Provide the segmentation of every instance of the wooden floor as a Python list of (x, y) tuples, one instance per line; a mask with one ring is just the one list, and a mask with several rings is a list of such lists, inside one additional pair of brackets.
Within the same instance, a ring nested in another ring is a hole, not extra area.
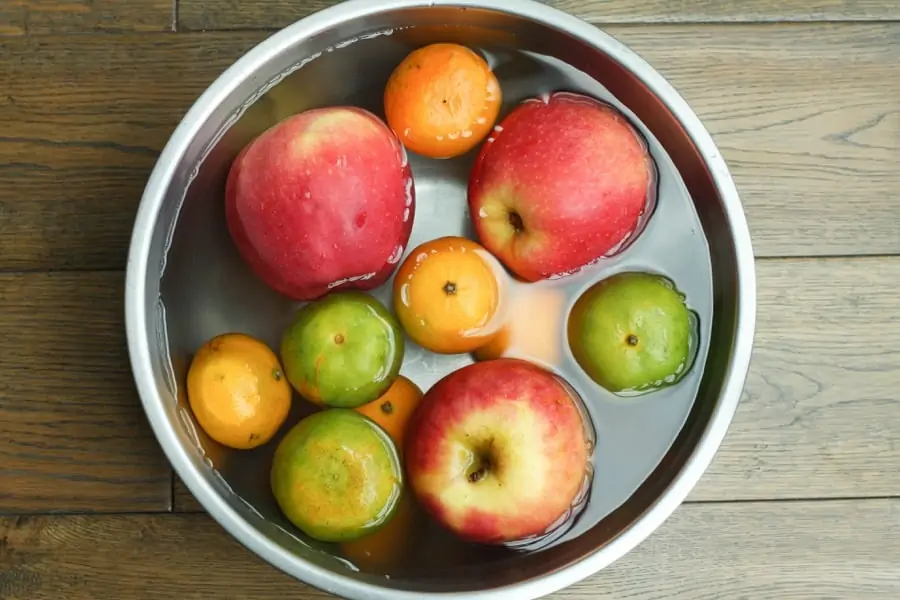
[[(900, 69), (900, 2), (891, 0), (544, 0), (600, 25), (643, 55), (683, 93), (715, 137), (735, 176), (751, 225), (758, 260), (759, 306), (756, 347), (744, 398), (723, 448), (687, 503), (642, 546), (604, 572), (562, 593), (556, 599), (606, 598), (650, 600), (900, 598)], [(130, 230), (143, 186), (160, 150), (191, 102), (226, 66), (274, 30), (333, 2), (326, 0), (179, 0), (0, 0), (0, 509), (0, 598), (14, 600), (326, 599), (251, 556), (210, 520), (174, 477), (144, 419), (128, 368), (123, 325), (123, 271)]]

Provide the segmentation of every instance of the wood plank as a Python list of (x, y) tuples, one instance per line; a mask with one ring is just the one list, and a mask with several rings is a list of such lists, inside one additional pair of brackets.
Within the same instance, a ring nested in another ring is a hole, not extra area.
[[(897, 383), (900, 379), (900, 321), (885, 316), (896, 312), (896, 281), (900, 281), (900, 257), (890, 258), (795, 260), (764, 260), (757, 262), (759, 292), (758, 325), (754, 353), (742, 403), (718, 455), (689, 499), (695, 501), (864, 497), (900, 495), (900, 421), (897, 417)], [(180, 481), (176, 480), (175, 510), (203, 510)]]
[[(900, 18), (900, 6), (895, 2), (880, 0), (684, 0), (677, 2), (666, 0), (540, 0), (545, 4), (558, 8), (594, 23), (679, 23), (813, 21), (856, 21), (889, 20)], [(242, 29), (265, 27), (280, 28), (324, 8), (339, 4), (341, 0), (257, 0), (251, 3), (238, 0), (179, 0), (179, 29), (191, 30)]]
[(170, 509), (171, 471), (150, 431), (136, 394), (126, 353), (122, 302), (124, 287), (122, 273), (0, 274), (0, 338), (3, 342), (3, 358), (0, 362), (0, 513), (76, 511), (164, 511)]
[[(740, 188), (759, 256), (851, 255), (900, 253), (900, 220), (896, 219), (895, 194), (900, 185), (900, 112), (897, 103), (900, 83), (900, 23), (856, 25), (617, 26), (609, 29), (658, 67), (686, 96), (717, 140)], [(123, 267), (134, 213), (154, 160), (176, 124), (203, 89), (235, 59), (266, 35), (263, 31), (155, 36), (90, 36), (11, 39), (0, 47), (0, 122), (4, 122), (0, 148), (0, 269), (98, 269)]]
[(98, 31), (112, 32), (135, 31), (165, 31), (174, 29), (174, 0), (127, 0), (4, 0), (0, 5), (0, 35), (33, 35), (55, 33), (78, 33)]
[(0, 112), (4, 128), (0, 136), (0, 228), (5, 233), (0, 243), (0, 269), (100, 269), (124, 267), (133, 219), (146, 181), (158, 155), (178, 121), (200, 93), (233, 60), (262, 36), (258, 35), (205, 38), (201, 36), (109, 36), (48, 37), (12, 39), (0, 46)]
[(865, 258), (758, 261), (758, 326), (751, 368), (741, 405), (720, 452), (691, 497), (695, 500), (884, 496), (900, 494), (900, 421), (897, 417), (897, 383), (900, 379), (900, 321), (888, 317), (896, 311), (895, 281), (900, 280), (900, 258)]
[[(900, 595), (900, 499), (857, 501), (733, 503), (684, 505), (641, 545), (606, 570), (549, 598), (560, 600), (592, 599), (691, 600), (738, 598), (793, 600), (816, 598), (894, 599)], [(81, 600), (113, 596), (121, 600), (233, 598), (323, 600), (333, 597), (299, 583), (271, 567), (238, 544), (205, 515), (148, 515), (140, 516), (92, 516), (9, 518), (0, 520), (0, 595), (9, 600)]]
[(201, 512), (205, 510), (192, 494), (183, 481), (177, 474), (173, 474), (174, 479), (173, 492), (173, 511), (186, 513)]

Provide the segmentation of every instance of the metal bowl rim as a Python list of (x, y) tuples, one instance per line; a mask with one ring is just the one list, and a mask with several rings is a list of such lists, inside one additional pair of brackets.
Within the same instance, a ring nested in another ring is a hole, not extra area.
[[(718, 148), (694, 112), (674, 88), (641, 57), (608, 34), (577, 17), (533, 0), (394, 0), (380, 5), (369, 0), (347, 0), (304, 18), (264, 39), (230, 66), (198, 98), (172, 134), (149, 177), (134, 222), (126, 268), (125, 319), (128, 351), (136, 386), (151, 428), (175, 471), (210, 515), (241, 544), (280, 570), (308, 584), (341, 597), (363, 600), (412, 600), (424, 597), (446, 596), (462, 600), (532, 600), (559, 591), (594, 574), (631, 551), (661, 525), (687, 497), (709, 465), (724, 438), (739, 403), (749, 366), (756, 323), (756, 277), (750, 233), (737, 190)], [(635, 75), (673, 114), (694, 142), (720, 194), (735, 249), (737, 277), (737, 307), (732, 352), (717, 404), (695, 449), (669, 487), (646, 512), (611, 541), (571, 565), (541, 577), (489, 590), (435, 594), (381, 587), (356, 581), (293, 555), (259, 533), (225, 501), (199, 473), (180, 442), (173, 423), (167, 418), (162, 398), (156, 386), (146, 322), (148, 312), (146, 286), (151, 244), (168, 185), (201, 125), (234, 90), (286, 47), (355, 19), (388, 11), (435, 6), (482, 9), (543, 24), (566, 32), (580, 42), (614, 58)]]

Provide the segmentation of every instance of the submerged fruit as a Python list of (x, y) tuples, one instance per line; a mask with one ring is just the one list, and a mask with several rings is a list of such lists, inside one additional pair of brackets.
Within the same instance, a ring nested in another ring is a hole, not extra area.
[(656, 168), (645, 141), (619, 110), (582, 94), (560, 92), (523, 101), (506, 116), (479, 152), (468, 183), (469, 211), (480, 242), (519, 278), (529, 281), (566, 276), (603, 257), (615, 254), (636, 238), (655, 202)]
[(240, 152), (229, 171), (225, 193), (225, 214), (229, 233), (242, 258), (261, 281), (294, 300), (312, 300), (338, 289), (370, 290), (384, 283), (394, 271), (410, 237), (415, 208), (415, 185), (403, 148), (390, 128), (372, 113), (349, 105), (310, 109), (283, 120), (257, 137)]
[(385, 88), (384, 101), (386, 120), (405, 146), (414, 152), (432, 158), (448, 158), (466, 153), (484, 139), (492, 128), (499, 113), (502, 95), (499, 83), (485, 60), (467, 47), (451, 43), (437, 43), (414, 50), (394, 70)]
[(444, 237), (424, 243), (413, 250), (398, 270), (393, 287), (393, 299), (395, 311), (402, 326), (411, 339), (426, 349), (445, 354), (470, 352), (484, 344), (492, 332), (493, 320), (500, 304), (499, 265), (495, 267), (489, 254), (478, 244), (462, 237)]
[(336, 407), (354, 408), (375, 400), (388, 390), (398, 375), (405, 348), (403, 335), (395, 319), (383, 305), (372, 296), (359, 292), (337, 292), (306, 305), (298, 310), (293, 322), (284, 333), (281, 346), (281, 354), (288, 380), (301, 395), (315, 404)]
[(557, 375), (532, 363), (515, 359), (499, 359), (472, 364), (450, 373), (430, 388), (411, 422), (404, 461), (409, 482), (422, 508), (444, 527), (464, 540), (476, 543), (501, 544), (528, 539), (546, 533), (573, 509), (589, 475), (590, 442), (587, 427), (574, 392)]
[(476, 359), (481, 361), (504, 357), (512, 357), (541, 362), (548, 366), (558, 365), (562, 358), (563, 339), (566, 311), (566, 295), (562, 289), (537, 285), (524, 285), (518, 287), (509, 294), (509, 307), (504, 316), (502, 325), (495, 335), (483, 346), (475, 350), (474, 355)]
[(403, 482), (401, 463), (395, 447), (386, 433), (371, 420), (354, 411), (346, 409), (332, 409), (318, 412), (300, 421), (281, 441), (274, 456), (271, 473), (271, 487), (278, 505), (290, 522), (312, 538), (328, 542), (343, 542), (358, 539), (379, 530), (392, 518), (399, 502)]
[(616, 393), (648, 391), (677, 382), (688, 370), (694, 332), (692, 318), (684, 297), (666, 277), (649, 273), (628, 272), (615, 275), (594, 285), (577, 300), (569, 318), (568, 329), (569, 342), (575, 359), (591, 378), (606, 389)]
[(187, 390), (188, 400), (197, 422), (210, 438), (226, 446), (237, 449), (251, 449), (269, 442), (287, 418), (291, 403), (291, 389), (283, 374), (277, 356), (265, 343), (245, 334), (229, 333), (214, 337), (203, 345), (194, 356), (187, 374)]
[(358, 412), (370, 418), (383, 428), (390, 436), (402, 455), (404, 437), (409, 420), (422, 399), (423, 392), (416, 384), (403, 376), (399, 376), (385, 394), (376, 400), (357, 408)]
[(409, 559), (410, 553), (415, 551), (418, 540), (422, 515), (409, 490), (403, 489), (395, 514), (382, 528), (359, 539), (341, 544), (341, 550), (344, 556), (359, 568), (369, 573), (388, 574), (400, 567)]

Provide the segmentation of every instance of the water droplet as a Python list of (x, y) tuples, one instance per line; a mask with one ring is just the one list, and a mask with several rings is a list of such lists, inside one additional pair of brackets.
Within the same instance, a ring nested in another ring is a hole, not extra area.
[(413, 194), (414, 180), (411, 178), (407, 178), (405, 185), (405, 207), (411, 207), (413, 203)]
[(481, 218), (486, 218), (488, 217), (488, 213), (484, 207), (480, 207), (479, 209), (478, 216)]
[(409, 306), (409, 285), (404, 283), (401, 287), (400, 292), (401, 303), (405, 306)]
[(345, 48), (358, 41), (359, 41), (359, 37), (353, 37), (349, 39), (335, 44), (335, 49), (341, 49)]
[(388, 259), (388, 263), (393, 265), (399, 262), (402, 256), (404, 249), (402, 245), (397, 245), (391, 254)]

